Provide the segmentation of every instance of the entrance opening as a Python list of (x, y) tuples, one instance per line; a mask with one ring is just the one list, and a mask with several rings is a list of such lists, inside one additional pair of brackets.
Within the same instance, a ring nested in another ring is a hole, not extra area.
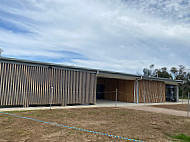
[(97, 88), (96, 99), (104, 99), (104, 84), (97, 84)]
[(177, 86), (173, 85), (166, 85), (166, 94), (165, 92), (166, 96), (166, 101), (175, 102), (177, 101)]
[[(115, 100), (122, 102), (128, 102), (133, 103), (134, 101), (134, 80), (126, 80), (111, 78), (98, 77), (97, 80), (97, 87), (96, 98), (99, 102), (100, 98), (102, 102), (104, 100), (117, 101)], [(116, 90), (117, 88), (117, 92)], [(117, 95), (117, 99), (116, 97)]]

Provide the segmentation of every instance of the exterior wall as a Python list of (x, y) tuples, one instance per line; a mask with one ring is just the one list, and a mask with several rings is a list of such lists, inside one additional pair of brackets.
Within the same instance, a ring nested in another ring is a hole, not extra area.
[[(104, 89), (105, 93), (104, 94), (104, 99), (111, 100), (116, 100), (116, 92), (115, 92), (118, 87), (118, 80), (114, 79), (105, 79), (104, 82), (105, 91)], [(118, 93), (118, 97), (119, 99), (119, 95)]]
[(144, 80), (140, 80), (139, 83), (139, 103), (143, 103), (145, 100), (145, 103), (154, 103), (165, 102), (165, 84), (164, 82), (154, 81)]
[(50, 67), (39, 65), (41, 66), (27, 64), (7, 63), (9, 62), (4, 63), (3, 60), (0, 64), (0, 106), (13, 106), (22, 105), (26, 107), (30, 105), (43, 105), (50, 104), (50, 100), (52, 92), (51, 88), (53, 85), (53, 93), (52, 104), (59, 104), (63, 105), (72, 104), (91, 104), (89, 103), (96, 104), (96, 75), (95, 73), (80, 71), (76, 71), (68, 69)]
[(134, 81), (128, 80), (119, 80), (118, 83), (118, 91), (119, 89), (118, 95), (119, 93), (118, 98), (118, 100), (121, 101), (129, 102), (133, 103), (134, 101)]
[(119, 101), (130, 102), (134, 102), (134, 81), (126, 80), (115, 79), (105, 78), (98, 78), (98, 84), (100, 84), (104, 85), (104, 99), (111, 100), (115, 101), (116, 99), (116, 89), (118, 89), (118, 96), (117, 100)]

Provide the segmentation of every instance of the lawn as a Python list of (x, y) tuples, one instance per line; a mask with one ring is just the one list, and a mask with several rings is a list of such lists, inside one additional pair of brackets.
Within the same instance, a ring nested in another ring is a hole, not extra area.
[[(9, 112), (9, 113), (41, 120), (85, 129), (116, 135), (123, 136), (130, 138), (139, 139), (145, 141), (171, 141), (176, 138), (172, 137), (172, 136), (180, 134), (184, 134), (190, 137), (190, 119), (183, 117), (172, 116), (168, 115), (142, 111), (123, 109), (125, 108), (87, 108), (83, 109), (71, 109), (34, 111), (16, 112)], [(2, 114), (0, 114), (0, 141), (59, 141), (66, 142), (75, 141), (73, 142), (94, 141), (100, 142), (109, 141), (121, 141), (116, 138), (112, 138), (105, 136), (78, 131), (42, 123), (24, 119)]]

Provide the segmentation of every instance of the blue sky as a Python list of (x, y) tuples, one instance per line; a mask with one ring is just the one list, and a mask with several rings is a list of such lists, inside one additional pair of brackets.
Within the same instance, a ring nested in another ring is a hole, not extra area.
[(0, 5), (0, 46), (4, 51), (2, 55), (8, 57), (57, 63), (85, 67), (124, 72), (133, 73), (141, 72), (144, 67), (147, 67), (151, 64), (155, 64), (157, 68), (165, 66), (169, 68), (175, 66), (182, 64), (189, 68), (190, 54), (190, 2), (187, 0), (111, 0), (104, 1), (100, 0), (56, 0), (52, 1), (48, 0), (1, 0)]

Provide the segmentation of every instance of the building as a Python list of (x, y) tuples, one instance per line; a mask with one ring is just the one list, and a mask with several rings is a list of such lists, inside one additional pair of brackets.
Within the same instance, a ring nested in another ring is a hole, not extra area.
[(10, 58), (0, 58), (0, 106), (24, 106), (26, 107), (34, 105), (47, 105), (51, 103), (55, 105), (63, 105), (61, 106), (76, 104), (96, 104), (96, 100), (99, 99), (115, 100), (117, 95), (117, 100), (126, 102), (135, 103), (153, 103), (169, 101), (179, 101), (179, 91), (178, 86), (181, 81), (176, 81), (168, 79), (162, 78), (154, 78), (116, 72), (105, 71), (93, 69), (82, 68), (70, 66), (62, 66), (64, 65), (46, 63), (23, 60), (14, 59)]

